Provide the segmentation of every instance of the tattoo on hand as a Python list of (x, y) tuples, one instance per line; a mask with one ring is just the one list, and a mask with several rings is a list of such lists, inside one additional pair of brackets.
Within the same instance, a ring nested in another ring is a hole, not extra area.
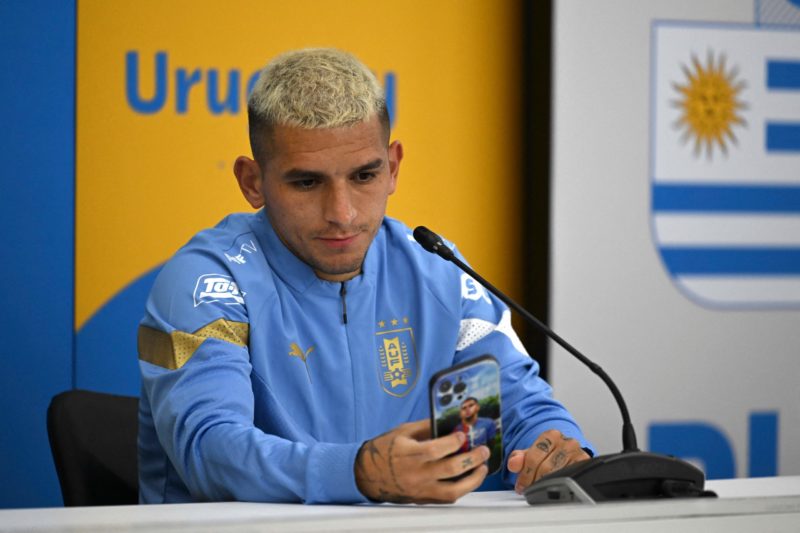
[(561, 450), (553, 457), (552, 462), (554, 469), (558, 469), (562, 467), (566, 460), (566, 453), (562, 450)]
[(379, 489), (380, 501), (395, 503), (399, 503), (404, 504), (413, 502), (413, 499), (410, 497), (392, 493), (388, 492), (383, 489)]
[(367, 442), (366, 447), (374, 466), (376, 463), (376, 456), (380, 459), (381, 455), (380, 451), (372, 440)]
[[(391, 475), (392, 481), (402, 495), (405, 491), (399, 483), (397, 479), (395, 469), (394, 470), (393, 452), (396, 436), (390, 441), (387, 454), (388, 456), (388, 463)], [(402, 503), (401, 501), (397, 503)]]
[(552, 445), (551, 441), (549, 439), (545, 438), (545, 439), (536, 443), (536, 447), (540, 450), (546, 453), (548, 453), (549, 452)]
[(467, 469), (474, 464), (473, 463), (472, 458), (468, 457), (462, 460), (462, 468), (466, 470)]
[(560, 435), (563, 441), (568, 441), (575, 440), (571, 437), (565, 436), (562, 432)]

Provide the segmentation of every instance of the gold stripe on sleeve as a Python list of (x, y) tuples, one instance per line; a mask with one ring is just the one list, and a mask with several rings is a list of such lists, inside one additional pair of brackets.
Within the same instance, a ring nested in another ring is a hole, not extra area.
[(140, 325), (138, 331), (138, 343), (139, 359), (161, 367), (173, 370), (177, 368), (173, 354), (172, 340), (170, 334), (145, 326)]
[(192, 333), (183, 332), (176, 330), (171, 333), (167, 333), (145, 326), (140, 326), (138, 332), (138, 343), (139, 359), (166, 369), (174, 370), (182, 367), (194, 354), (203, 342), (208, 338), (212, 338), (228, 342), (242, 347), (246, 346), (249, 340), (249, 324), (219, 319), (204, 326)]

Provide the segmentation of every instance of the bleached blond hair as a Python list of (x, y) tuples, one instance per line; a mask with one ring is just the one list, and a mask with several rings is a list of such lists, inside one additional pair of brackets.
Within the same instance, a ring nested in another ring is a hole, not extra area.
[(266, 138), (275, 126), (288, 126), (312, 129), (345, 127), (364, 122), (377, 114), (384, 126), (387, 142), (389, 137), (389, 119), (383, 89), (373, 73), (355, 57), (347, 52), (330, 48), (312, 48), (287, 52), (276, 57), (262, 70), (248, 101), (248, 115), (251, 147), (257, 160), (263, 152)]

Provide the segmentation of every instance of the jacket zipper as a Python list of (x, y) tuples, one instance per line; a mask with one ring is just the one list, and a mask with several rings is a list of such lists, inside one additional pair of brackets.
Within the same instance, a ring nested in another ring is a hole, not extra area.
[(346, 325), (348, 321), (347, 320), (346, 293), (346, 281), (341, 283), (340, 295), (342, 303), (342, 313), (343, 323)]

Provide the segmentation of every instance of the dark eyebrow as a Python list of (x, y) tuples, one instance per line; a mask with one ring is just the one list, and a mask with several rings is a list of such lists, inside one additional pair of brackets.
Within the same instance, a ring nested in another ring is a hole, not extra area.
[(372, 170), (376, 170), (382, 167), (384, 163), (384, 159), (378, 158), (376, 159), (356, 168), (353, 172), (353, 174), (357, 174), (363, 172)]
[[(283, 174), (283, 179), (288, 180), (322, 180), (328, 176), (323, 172), (297, 168), (293, 168)], [(378, 158), (353, 169), (352, 174), (356, 174), (367, 171), (376, 170), (382, 167), (384, 163), (384, 159)]]
[(325, 178), (325, 173), (316, 171), (301, 169), (294, 168), (284, 173), (283, 178), (286, 180), (309, 180), (313, 179), (317, 180)]

